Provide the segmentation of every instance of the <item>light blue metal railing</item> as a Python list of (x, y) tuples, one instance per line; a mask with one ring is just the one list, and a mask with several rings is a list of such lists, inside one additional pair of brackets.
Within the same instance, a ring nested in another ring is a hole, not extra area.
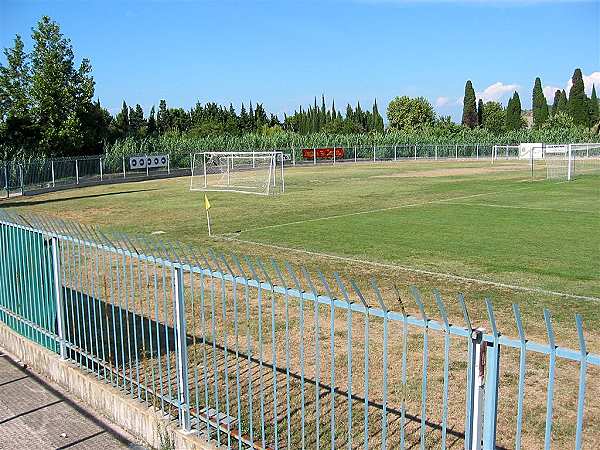
[[(434, 289), (434, 304), (442, 320), (432, 320), (417, 288), (410, 289), (419, 314), (408, 314), (402, 293), (383, 291), (373, 278), (368, 291), (335, 273), (331, 283), (322, 273), (298, 272), (288, 263), (282, 267), (273, 259), (268, 266), (262, 260), (200, 252), (175, 244), (98, 230), (61, 220), (0, 210), (0, 321), (132, 396), (177, 419), (181, 427), (229, 448), (396, 448), (462, 445), (466, 448), (497, 448), (498, 425), (503, 427), (501, 442), (519, 447), (562, 445), (578, 448), (595, 443), (599, 411), (591, 403), (586, 383), (600, 366), (600, 355), (587, 352), (581, 316), (575, 316), (579, 350), (557, 346), (549, 311), (543, 311), (548, 343), (527, 340), (518, 306), (512, 306), (518, 340), (500, 334), (491, 301), (485, 301), (490, 332), (474, 329), (464, 300), (459, 294), (457, 300), (465, 325), (452, 325), (442, 294)], [(500, 420), (499, 402), (507, 393), (499, 372), (503, 360), (511, 368), (510, 348), (518, 352), (516, 393), (508, 399), (516, 404), (516, 411), (507, 412), (514, 420)], [(545, 400), (525, 398), (527, 368), (547, 369), (547, 377), (534, 380), (546, 385)], [(573, 436), (556, 436), (553, 429), (558, 410), (570, 420)], [(555, 405), (556, 377), (571, 381), (561, 395), (572, 396), (573, 412), (568, 403)], [(544, 433), (526, 426), (525, 415), (535, 413), (530, 403), (543, 412)]]

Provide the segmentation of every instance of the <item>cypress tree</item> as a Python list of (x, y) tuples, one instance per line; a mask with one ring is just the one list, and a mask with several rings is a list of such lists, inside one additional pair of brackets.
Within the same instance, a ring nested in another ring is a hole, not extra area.
[(569, 94), (569, 112), (573, 119), (574, 125), (588, 125), (588, 111), (587, 98), (584, 89), (584, 84), (581, 71), (578, 67), (575, 71), (572, 78), (572, 85)]
[(522, 111), (521, 106), (520, 97), (516, 91), (513, 96), (509, 101), (506, 112), (506, 129), (510, 131), (511, 130), (517, 130), (522, 127), (523, 123), (521, 116)]
[(534, 127), (539, 128), (548, 118), (548, 107), (546, 99), (543, 93), (543, 91), (540, 78), (538, 76), (535, 80), (532, 97), (532, 103), (533, 123)]
[(569, 109), (568, 99), (565, 90), (563, 89), (560, 94), (560, 97), (558, 103), (558, 107), (557, 112), (560, 112), (567, 113), (568, 115)]
[(147, 131), (148, 135), (152, 136), (156, 134), (157, 128), (157, 126), (155, 118), (155, 108), (153, 105), (152, 107), (149, 114), (147, 127)]
[(129, 109), (125, 101), (123, 101), (122, 108), (120, 112), (117, 115), (115, 120), (116, 126), (122, 136), (128, 136), (130, 128), (129, 117)]
[(484, 108), (484, 104), (482, 99), (479, 99), (478, 103), (477, 114), (477, 118), (478, 126), (483, 126)]
[(473, 88), (471, 80), (467, 80), (465, 87), (465, 91), (463, 103), (463, 109), (462, 124), (470, 128), (476, 127), (478, 123), (478, 118), (476, 104), (476, 99), (475, 92)]
[(600, 118), (600, 105), (599, 105), (595, 87), (595, 85), (593, 85), (591, 96), (589, 102), (589, 125), (590, 127), (595, 125), (599, 122)]
[(559, 104), (561, 96), (562, 95), (560, 90), (556, 90), (554, 96), (554, 98), (552, 108), (550, 112), (551, 114), (552, 115), (556, 114), (559, 110)]

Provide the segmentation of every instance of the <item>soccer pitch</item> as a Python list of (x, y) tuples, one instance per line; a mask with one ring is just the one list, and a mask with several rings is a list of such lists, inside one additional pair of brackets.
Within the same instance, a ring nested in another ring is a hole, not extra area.
[[(460, 323), (461, 313), (451, 300), (462, 291), (476, 323), (485, 324), (484, 296), (492, 297), (499, 321), (513, 324), (511, 303), (520, 303), (529, 335), (546, 336), (541, 319), (543, 306), (552, 310), (559, 342), (574, 339), (574, 313), (581, 313), (589, 335), (590, 350), (598, 350), (600, 287), (600, 176), (583, 176), (572, 182), (545, 181), (545, 168), (538, 165), (533, 174), (525, 161), (478, 161), (408, 161), (286, 167), (286, 193), (270, 197), (210, 191), (212, 235), (209, 239), (201, 192), (189, 192), (189, 177), (92, 187), (12, 199), (2, 205), (32, 212), (42, 212), (111, 230), (146, 235), (153, 233), (165, 241), (179, 241), (203, 252), (209, 247), (222, 252), (284, 260), (329, 274), (336, 270), (364, 282), (375, 276), (388, 294), (413, 283), (426, 292), (437, 286), (450, 301), (450, 315)], [(431, 316), (438, 317), (432, 305)]]

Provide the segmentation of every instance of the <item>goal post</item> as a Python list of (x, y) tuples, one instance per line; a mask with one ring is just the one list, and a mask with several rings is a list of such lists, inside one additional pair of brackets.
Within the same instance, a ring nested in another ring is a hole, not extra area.
[(600, 143), (577, 143), (573, 144), (551, 145), (545, 146), (544, 158), (547, 170), (547, 179), (554, 179), (570, 181), (579, 176), (592, 173), (600, 174)]
[(249, 152), (206, 152), (194, 154), (192, 158), (190, 185), (190, 191), (219, 191), (245, 193), (264, 195), (279, 194), (285, 192), (284, 169), (284, 152), (273, 151), (269, 152), (247, 151)]

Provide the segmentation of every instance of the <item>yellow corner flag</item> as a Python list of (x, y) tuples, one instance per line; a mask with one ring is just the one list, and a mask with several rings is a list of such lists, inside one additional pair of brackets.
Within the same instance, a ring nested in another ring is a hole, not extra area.
[(208, 230), (208, 235), (211, 236), (211, 232), (210, 219), (209, 209), (211, 208), (211, 205), (206, 194), (204, 196), (204, 205), (206, 213)]

